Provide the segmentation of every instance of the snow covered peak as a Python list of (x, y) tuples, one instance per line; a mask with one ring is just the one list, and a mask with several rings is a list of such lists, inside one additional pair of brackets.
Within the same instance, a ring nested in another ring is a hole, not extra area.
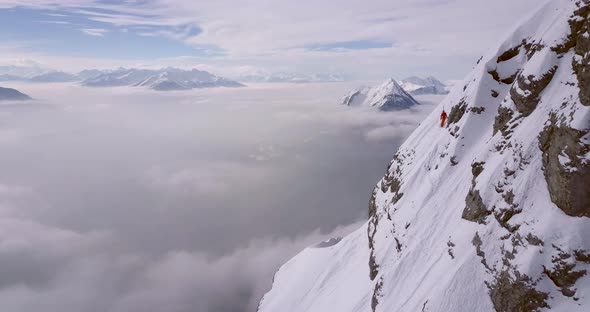
[[(334, 245), (324, 248), (307, 248), (276, 272), (272, 289), (265, 295), (259, 306), (259, 312), (332, 311), (380, 312), (385, 311), (587, 311), (590, 303), (590, 184), (590, 0), (554, 0), (547, 3), (504, 41), (480, 59), (474, 69), (419, 126), (399, 149), (390, 163), (384, 178), (378, 182), (369, 201), (369, 221)], [(445, 126), (440, 126), (439, 115), (443, 107), (451, 108)]]
[(349, 106), (358, 106), (375, 107), (383, 111), (387, 111), (405, 109), (419, 104), (416, 100), (401, 87), (393, 78), (390, 78), (380, 84), (372, 87), (364, 87), (353, 91), (341, 99), (341, 104)]
[(238, 83), (212, 74), (208, 72), (195, 69), (188, 71), (172, 68), (168, 68), (141, 81), (134, 85), (148, 87), (155, 90), (187, 90), (195, 88), (214, 87), (238, 87), (243, 85)]
[(401, 86), (408, 92), (413, 95), (432, 94), (448, 94), (448, 87), (443, 83), (434, 77), (430, 76), (425, 78), (415, 77), (417, 76), (412, 76), (402, 80)]

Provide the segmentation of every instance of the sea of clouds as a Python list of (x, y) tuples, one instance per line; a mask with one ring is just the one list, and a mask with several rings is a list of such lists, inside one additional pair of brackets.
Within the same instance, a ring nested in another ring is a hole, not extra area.
[(338, 105), (338, 99), (357, 84), (348, 83), (256, 85), (234, 89), (213, 89), (163, 93), (137, 88), (92, 89), (70, 84), (17, 84), (13, 86), (33, 97), (34, 101), (0, 104), (0, 301), (5, 311), (121, 312), (168, 311), (254, 311), (261, 296), (270, 288), (273, 274), (279, 266), (303, 248), (330, 237), (350, 232), (366, 219), (368, 200), (373, 187), (383, 174), (395, 150), (441, 98), (428, 97), (418, 109), (387, 113)]

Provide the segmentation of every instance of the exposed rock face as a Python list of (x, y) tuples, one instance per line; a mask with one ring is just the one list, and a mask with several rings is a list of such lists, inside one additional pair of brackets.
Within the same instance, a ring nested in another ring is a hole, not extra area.
[(548, 72), (543, 74), (539, 79), (535, 80), (534, 76), (530, 75), (526, 78), (521, 75), (518, 76), (516, 84), (510, 89), (510, 93), (518, 111), (527, 117), (536, 107), (540, 98), (540, 94), (549, 83), (553, 77), (557, 68), (558, 67), (553, 67)]
[(508, 122), (512, 119), (513, 115), (513, 111), (510, 109), (506, 107), (500, 106), (497, 115), (496, 115), (493, 127), (493, 132), (494, 136), (499, 130), (501, 132), (503, 136), (507, 136), (509, 132), (508, 131), (508, 125), (507, 127)]
[(564, 296), (573, 297), (576, 292), (573, 288), (577, 281), (577, 280), (586, 275), (587, 271), (585, 270), (576, 270), (577, 261), (571, 261), (576, 259), (571, 255), (559, 250), (559, 252), (553, 259), (553, 268), (544, 268), (544, 272), (557, 287), (559, 287)]
[(367, 233), (369, 240), (369, 247), (370, 253), (369, 257), (370, 279), (373, 280), (375, 279), (378, 273), (378, 265), (375, 260), (374, 250), (374, 246), (373, 242), (375, 233), (379, 220), (379, 218), (376, 213), (377, 209), (375, 202), (375, 193), (372, 194), (369, 204), (369, 225), (367, 229)]
[(462, 214), (462, 218), (471, 221), (483, 224), (485, 224), (485, 218), (491, 214), (487, 209), (483, 202), (478, 190), (473, 190), (473, 189), (468, 192), (465, 202), (466, 205), (464, 209)]
[[(589, 211), (590, 109), (584, 102), (586, 64), (578, 63), (589, 53), (579, 54), (576, 49), (585, 49), (588, 1), (548, 0), (543, 8), (499, 45), (486, 54), (458, 87), (427, 117), (398, 150), (384, 177), (376, 186), (370, 200), (369, 221), (359, 230), (346, 237), (330, 251), (312, 255), (323, 260), (336, 253), (342, 256), (328, 261), (309, 261), (309, 249), (296, 257), (277, 273), (281, 276), (262, 302), (260, 311), (309, 312), (340, 311), (375, 312), (398, 311), (507, 311), (586, 311), (590, 303), (590, 252), (590, 241), (586, 238), (590, 223)], [(443, 107), (450, 109), (448, 128), (440, 129), (438, 115)], [(358, 244), (360, 234), (367, 244)], [(569, 36), (570, 30), (575, 28), (576, 36)]]
[(541, 308), (550, 308), (547, 303), (548, 295), (549, 294), (535, 290), (535, 283), (528, 276), (515, 271), (513, 277), (507, 270), (500, 272), (493, 283), (489, 285), (491, 299), (494, 305), (495, 312), (509, 312), (520, 311), (524, 312), (535, 311), (540, 311)]
[(520, 49), (521, 45), (518, 45), (514, 47), (510, 49), (509, 49), (496, 58), (496, 62), (498, 63), (506, 61), (511, 59), (516, 56), (520, 53)]
[(542, 150), (543, 169), (552, 201), (562, 210), (567, 214), (573, 216), (583, 216), (590, 217), (590, 161), (584, 158), (590, 151), (590, 145), (582, 142), (581, 138), (589, 132), (571, 128), (564, 123), (559, 124), (556, 115), (552, 114), (550, 118), (550, 124), (545, 127), (539, 136), (540, 149)]
[(465, 99), (461, 99), (461, 101), (452, 107), (448, 117), (447, 127), (451, 125), (452, 124), (457, 123), (462, 118), (465, 113), (467, 108), (467, 104), (465, 101)]
[(590, 10), (590, 0), (584, 0), (582, 5), (575, 13), (570, 23), (572, 37), (575, 37), (575, 50), (577, 57), (573, 60), (572, 65), (576, 73), (578, 80), (578, 85), (580, 89), (579, 97), (582, 104), (586, 106), (590, 106), (590, 20), (589, 16)]

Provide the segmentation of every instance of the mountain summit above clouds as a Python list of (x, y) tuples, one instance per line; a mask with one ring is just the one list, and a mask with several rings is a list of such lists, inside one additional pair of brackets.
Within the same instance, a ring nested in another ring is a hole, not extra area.
[(0, 87), (0, 101), (5, 100), (12, 100), (17, 101), (26, 100), (30, 100), (31, 98), (27, 95), (15, 89), (9, 88)]
[(390, 78), (378, 85), (370, 87), (362, 87), (351, 92), (341, 99), (341, 105), (356, 106), (375, 107), (383, 111), (389, 111), (409, 108), (415, 105), (419, 105), (419, 103), (398, 84), (394, 79)]
[(438, 94), (449, 94), (449, 87), (439, 80), (431, 76), (424, 78), (413, 76), (402, 80), (401, 85), (404, 90), (413, 95)]
[[(590, 306), (590, 104), (590, 0), (555, 0), (546, 2), (539, 11), (480, 59), (473, 70), (419, 126), (399, 149), (390, 163), (384, 178), (378, 182), (369, 201), (369, 219), (363, 226), (334, 244), (321, 248), (308, 248), (283, 265), (275, 275), (272, 288), (260, 301), (258, 312), (339, 311), (372, 312), (399, 311), (449, 311), (462, 312), (485, 311), (588, 311)], [(442, 128), (438, 117), (444, 107), (450, 108), (447, 122)]]

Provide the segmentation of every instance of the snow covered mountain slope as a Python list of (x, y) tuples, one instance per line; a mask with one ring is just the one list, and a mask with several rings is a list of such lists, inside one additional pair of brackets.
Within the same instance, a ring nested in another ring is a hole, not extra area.
[(0, 87), (0, 101), (5, 100), (30, 100), (31, 98), (27, 95), (15, 89), (10, 88), (6, 88)]
[(448, 94), (449, 92), (448, 87), (440, 81), (434, 77), (430, 76), (426, 78), (422, 78), (414, 76), (403, 79), (401, 85), (404, 90), (413, 95), (436, 94)]
[(92, 77), (83, 81), (82, 84), (88, 86), (100, 87), (123, 86), (141, 86), (161, 91), (170, 90), (186, 90), (195, 88), (214, 87), (238, 87), (242, 85), (234, 81), (214, 75), (205, 71), (200, 71), (195, 69), (188, 71), (175, 68), (166, 68), (158, 70), (140, 69), (126, 69), (122, 68), (117, 70), (103, 73)]
[[(551, 0), (495, 48), (480, 59), (474, 69), (421, 124), (400, 148), (389, 165), (386, 175), (376, 186), (369, 202), (369, 220), (364, 226), (330, 247), (306, 249), (287, 263), (276, 273), (273, 287), (260, 302), (258, 312), (369, 311), (589, 311), (590, 305), (590, 129), (590, 0)], [(447, 125), (440, 127), (438, 118), (443, 106), (451, 109)]]
[(364, 87), (353, 91), (341, 99), (341, 104), (349, 106), (360, 106), (375, 107), (383, 111), (387, 111), (405, 109), (415, 105), (419, 105), (419, 103), (409, 94), (393, 79), (389, 79), (384, 82), (376, 86), (370, 87)]

